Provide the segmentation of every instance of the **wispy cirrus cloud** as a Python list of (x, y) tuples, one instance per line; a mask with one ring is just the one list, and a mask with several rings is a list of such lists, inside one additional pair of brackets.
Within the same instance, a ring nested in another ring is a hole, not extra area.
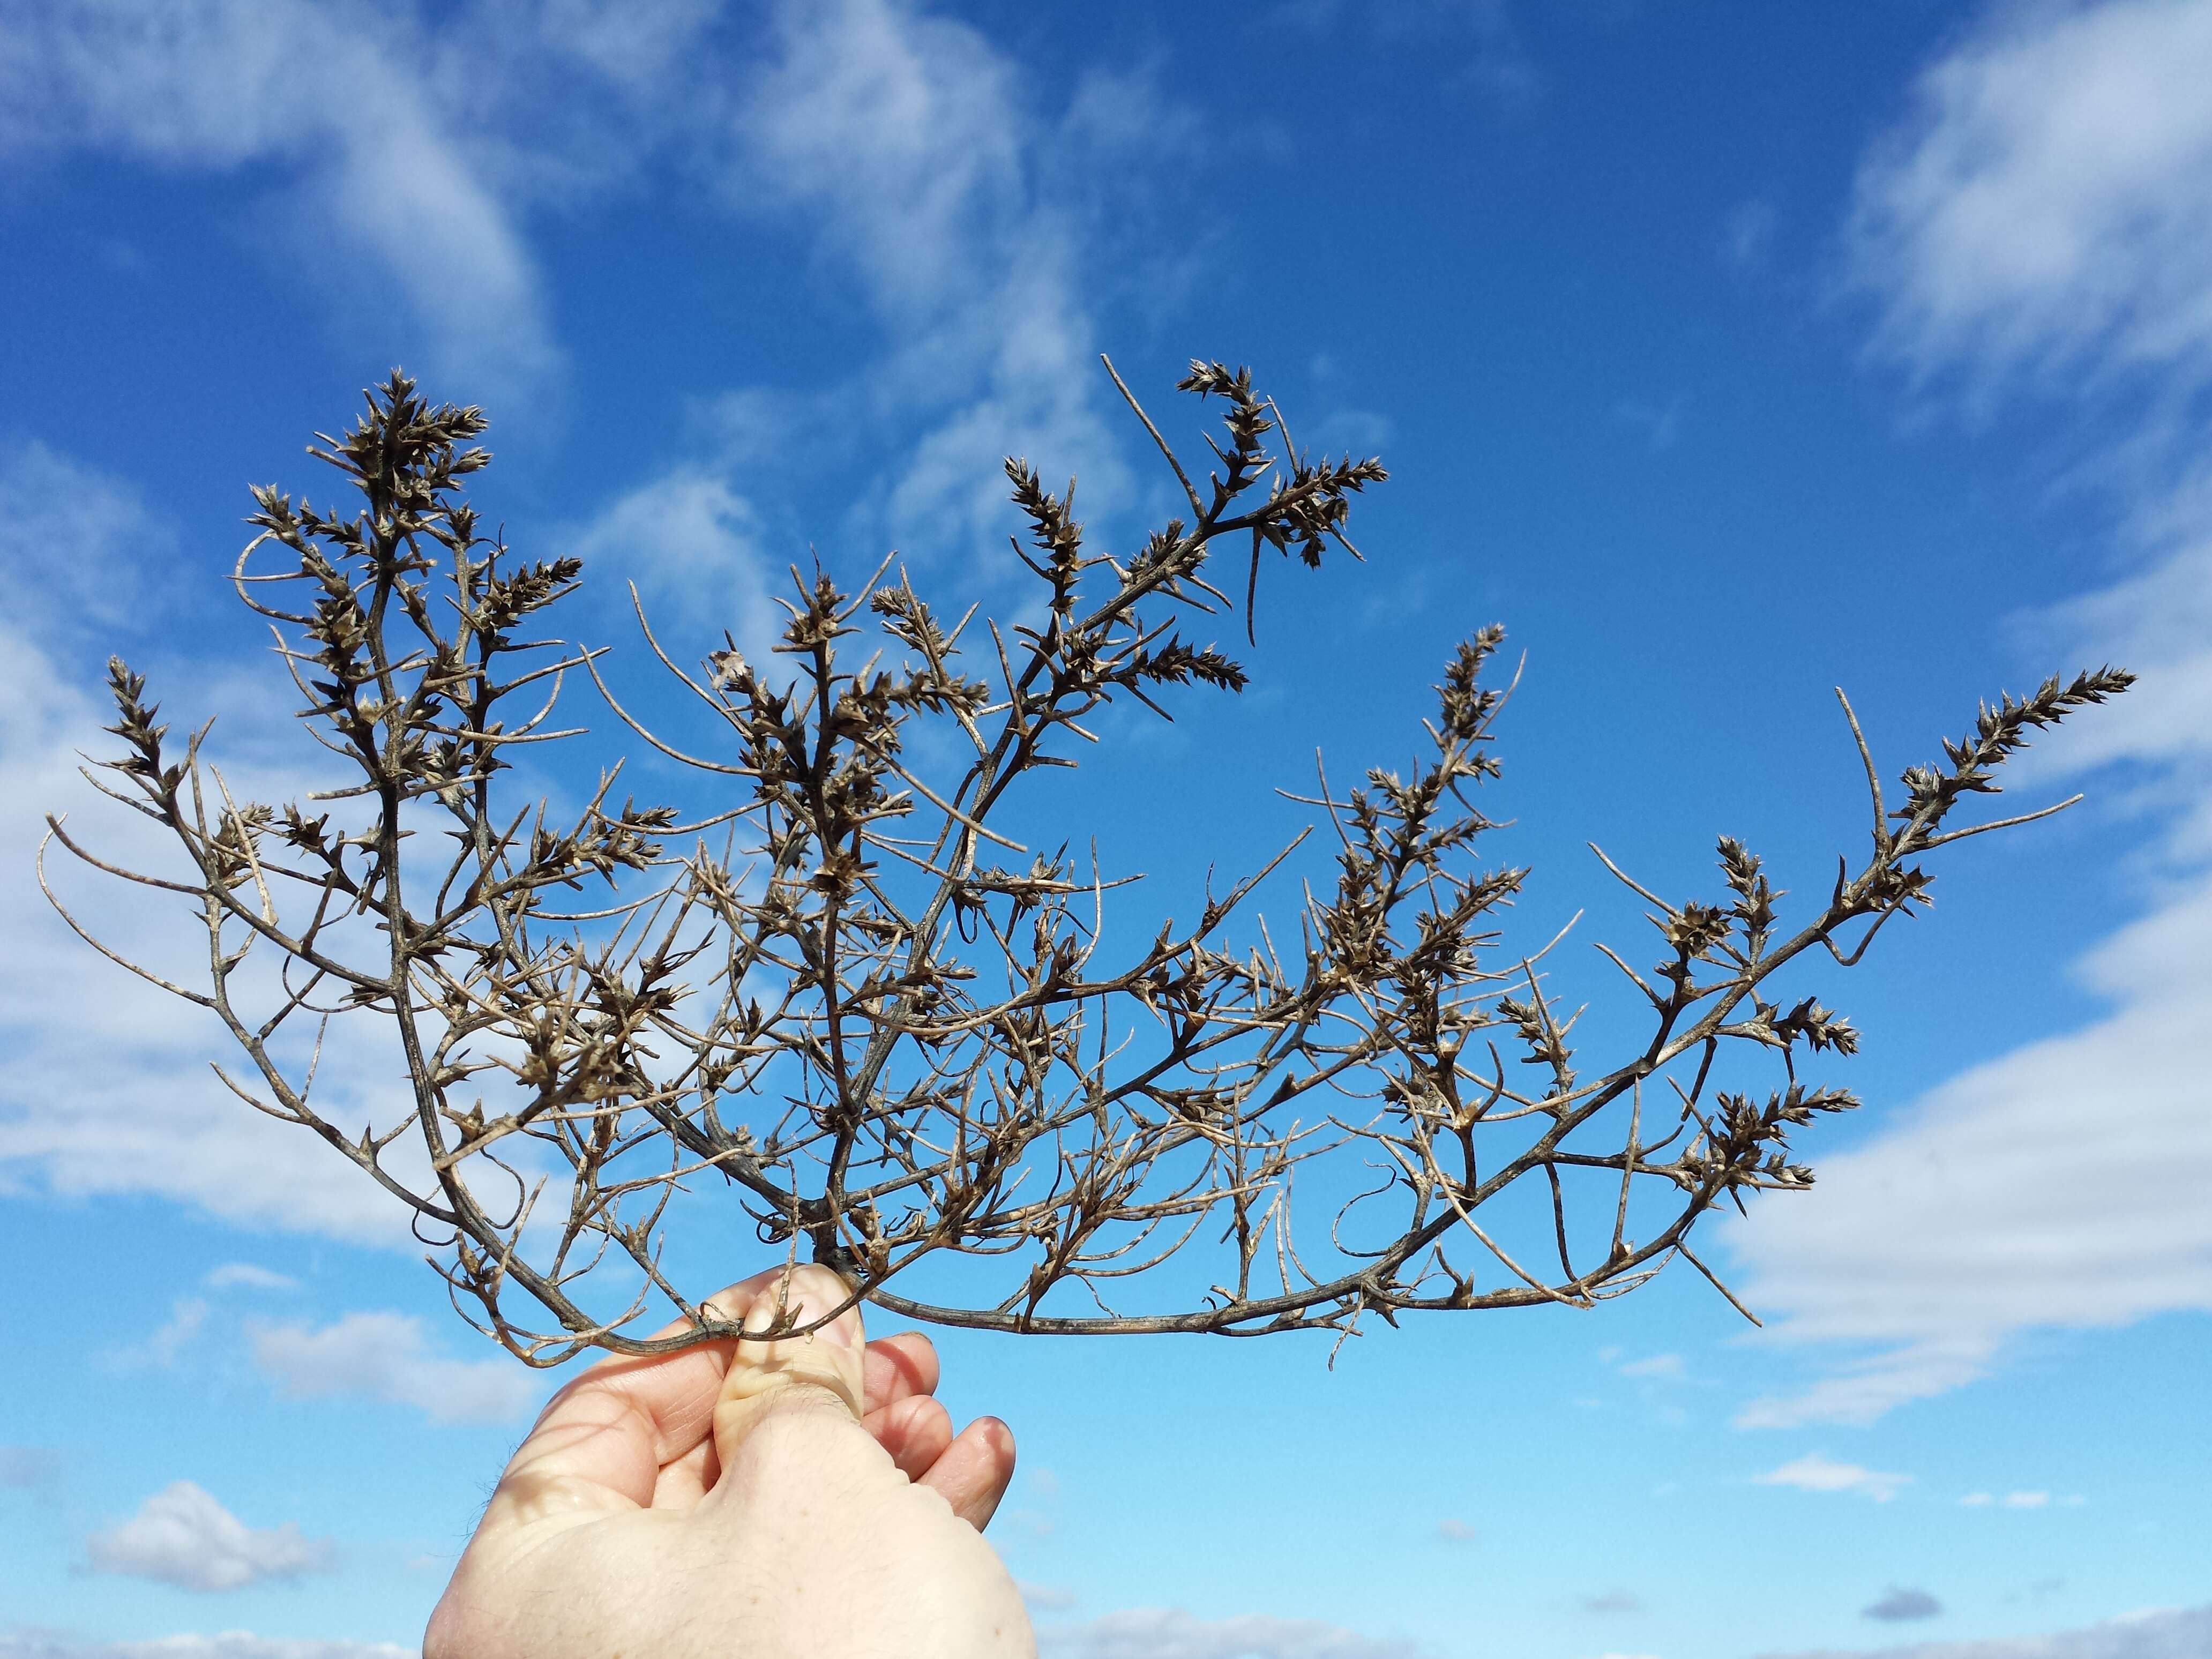
[(1126, 173), (1188, 130), (1192, 118), (1164, 104), (1144, 79), (1094, 70), (1056, 112), (1045, 108), (1016, 63), (975, 27), (894, 0), (836, 0), (827, 5), (783, 3), (773, 11), (774, 54), (755, 71), (734, 110), (722, 192), (744, 210), (782, 212), (811, 227), (821, 256), (852, 272), (867, 299), (886, 348), (857, 392), (837, 402), (921, 423), (881, 482), (875, 510), (884, 534), (903, 545), (971, 552), (994, 543), (1004, 493), (996, 463), (1010, 452), (1079, 472), (1100, 494), (1117, 494), (1127, 481), (1119, 435), (1104, 412), (1088, 273), (1103, 264), (1094, 205)]
[(301, 4), (301, 0), (217, 0), (186, 6), (126, 3), (64, 4), (19, 12), (10, 24), (14, 49), (0, 64), (17, 153), (72, 149), (123, 155), (162, 169), (224, 173), (270, 169), (284, 180), (264, 203), (258, 235), (276, 228), (287, 255), (334, 276), (344, 269), (327, 258), (331, 247), (370, 262), (429, 329), (441, 356), (457, 369), (510, 385), (540, 381), (554, 362), (542, 282), (512, 207), (472, 161), (441, 88), (422, 67), (428, 46), (410, 12), (386, 7)]
[(1848, 234), (1850, 279), (1880, 307), (1875, 347), (1923, 375), (1954, 367), (1990, 392), (2008, 376), (2141, 368), (2198, 379), (2212, 370), (2212, 109), (2203, 91), (2212, 71), (2212, 11), (2166, 0), (2114, 0), (2114, 3), (2004, 6), (1921, 75), (1906, 118), (1872, 151), (1860, 173)]
[(60, 154), (103, 156), (178, 175), (230, 178), (246, 190), (233, 229), (240, 246), (308, 274), (337, 325), (363, 311), (384, 331), (394, 313), (412, 318), (434, 369), (466, 380), (488, 399), (520, 402), (556, 392), (562, 357), (532, 222), (626, 187), (653, 157), (684, 152), (723, 105), (732, 33), (714, 0), (546, 0), (522, 6), (487, 0), (430, 9), (343, 0), (66, 0), (15, 12), (0, 47), (0, 160), (27, 168)]
[(788, 1), (769, 8), (758, 52), (730, 66), (730, 93), (702, 99), (685, 161), (724, 210), (796, 233), (813, 263), (853, 285), (863, 307), (862, 362), (823, 385), (733, 386), (701, 408), (690, 454), (618, 493), (568, 535), (603, 574), (635, 580), (647, 597), (682, 603), (708, 592), (715, 626), (733, 626), (748, 656), (760, 661), (781, 616), (766, 601), (825, 526), (805, 522), (792, 478), (821, 457), (863, 463), (855, 505), (836, 526), (862, 544), (949, 564), (969, 579), (1009, 572), (1003, 457), (1027, 455), (1054, 477), (1078, 475), (1086, 502), (1131, 497), (1126, 417), (1100, 368), (1097, 307), (1115, 269), (1143, 270), (1132, 248), (1160, 158), (1188, 147), (1198, 118), (1167, 101), (1144, 74), (1094, 66), (1056, 103), (981, 28), (902, 0)]

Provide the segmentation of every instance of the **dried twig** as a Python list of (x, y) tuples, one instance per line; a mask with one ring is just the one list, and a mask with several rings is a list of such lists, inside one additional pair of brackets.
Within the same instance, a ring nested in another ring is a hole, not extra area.
[[(665, 1239), (715, 1206), (741, 1206), (767, 1251), (833, 1265), (862, 1297), (914, 1318), (1010, 1331), (1354, 1331), (1366, 1311), (1593, 1304), (1638, 1285), (1679, 1254), (1690, 1227), (1721, 1200), (1809, 1183), (1789, 1133), (1853, 1097), (1796, 1079), (1802, 1054), (1854, 1051), (1853, 1029), (1814, 1000), (1765, 1001), (1773, 975), (1839, 934), (1926, 902), (1920, 854), (1987, 827), (1945, 827), (2028, 731), (2125, 689), (2129, 675), (2105, 669), (1987, 709), (1943, 766), (1906, 772), (1906, 805), (1889, 814), (1850, 705), (1878, 822), (1870, 857), (1786, 935), (1758, 858), (1723, 839), (1723, 900), (1650, 901), (1668, 953), (1646, 977), (1607, 948), (1650, 1005), (1650, 1040), (1601, 1073), (1583, 1068), (1531, 959), (1495, 951), (1494, 921), (1527, 872), (1480, 866), (1471, 789), (1498, 775), (1492, 730), (1508, 692), (1482, 683), (1503, 630), (1480, 629), (1446, 664), (1419, 763), (1312, 799), (1335, 829), (1334, 884), (1308, 883), (1292, 947), (1246, 911), (1274, 862), (1105, 965), (1109, 878), (1054, 852), (1003, 868), (1005, 800), (1029, 773), (1060, 765), (1091, 712), (1124, 695), (1162, 713), (1170, 687), (1243, 688), (1243, 665), (1176, 630), (1223, 599), (1206, 574), (1218, 542), (1320, 563), (1381, 465), (1271, 452), (1280, 417), (1242, 369), (1196, 362), (1182, 386), (1226, 410), (1201, 487), (1117, 374), (1114, 381), (1173, 469), (1191, 507), (1121, 559), (1101, 555), (1025, 462), (1006, 463), (1043, 601), (1035, 626), (990, 627), (995, 660), (975, 665), (905, 574), (856, 591), (796, 571), (778, 646), (787, 682), (723, 649), (696, 679), (647, 643), (727, 731), (719, 757), (665, 743), (618, 703), (621, 724), (742, 799), (684, 825), (673, 807), (611, 806), (612, 772), (565, 827), (503, 788), (508, 746), (537, 740), (568, 667), (608, 690), (593, 652), (525, 634), (579, 583), (576, 560), (525, 565), (480, 533), (461, 481), (486, 464), (480, 410), (429, 404), (396, 372), (352, 429), (314, 449), (364, 500), (342, 518), (261, 488), (237, 592), (275, 625), (311, 732), (353, 769), (322, 813), (234, 799), (190, 746), (175, 758), (139, 676), (112, 664), (118, 797), (167, 828), (197, 877), (134, 876), (53, 824), (53, 843), (99, 870), (190, 896), (207, 937), (208, 988), (147, 977), (218, 1014), (252, 1062), (239, 1094), (320, 1136), (413, 1210), (459, 1308), (521, 1358), (553, 1364), (587, 1347), (650, 1353), (732, 1333), (668, 1269)], [(350, 1134), (309, 1101), (332, 1019), (388, 1023), (404, 1054), (410, 1115)], [(1382, 1182), (1340, 1204), (1327, 1256), (1293, 1243), (1292, 1180), (1328, 1194), (1362, 1146)], [(1785, 1087), (1701, 1101), (1717, 1054), (1780, 1056)], [(304, 984), (255, 1024), (237, 969), (257, 944)], [(1665, 1075), (1681, 1101), (1671, 1133), (1647, 1136), (1641, 1085)], [(1448, 1264), (1446, 1236), (1470, 1237), (1502, 1270), (1486, 1288)], [(1556, 1280), (1501, 1242), (1507, 1224), (1532, 1226), (1559, 1261)], [(690, 1325), (659, 1341), (626, 1334), (657, 1295)], [(419, 1141), (428, 1175), (410, 1184), (385, 1162), (402, 1136)], [(1224, 1281), (1189, 1271), (1215, 1238), (1236, 1254)], [(595, 877), (615, 891), (604, 906), (551, 903)], [(957, 726), (964, 743), (911, 744), (911, 722)], [(543, 679), (554, 690), (512, 725), (507, 700)], [(1532, 1205), (1476, 1213), (1533, 1176)], [(282, 1048), (297, 1016), (313, 1021), (311, 1050)], [(722, 850), (668, 842), (728, 824)], [(1600, 1231), (1577, 1245), (1584, 1180)], [(1499, 1045), (1534, 1068), (1516, 1087)]]

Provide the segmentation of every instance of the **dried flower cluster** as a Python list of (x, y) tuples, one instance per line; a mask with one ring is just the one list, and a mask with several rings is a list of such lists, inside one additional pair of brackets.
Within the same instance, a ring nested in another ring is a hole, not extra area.
[[(2125, 689), (2130, 675), (2104, 669), (1987, 708), (1942, 766), (1912, 768), (1893, 811), (1861, 738), (1875, 824), (1865, 860), (1787, 930), (1758, 856), (1723, 838), (1718, 898), (1650, 902), (1664, 956), (1644, 974), (1607, 951), (1650, 1007), (1644, 1046), (1592, 1069), (1531, 958), (1499, 951), (1493, 921), (1527, 874), (1477, 860), (1503, 690), (1485, 680), (1503, 633), (1481, 629), (1446, 663), (1419, 763), (1309, 796), (1336, 867), (1271, 928), (1247, 902), (1307, 837), (1179, 923), (1108, 930), (1109, 878), (1014, 842), (1002, 804), (1038, 769), (1071, 766), (1092, 712), (1124, 696), (1154, 708), (1188, 683), (1241, 690), (1245, 670), (1181, 631), (1234, 604), (1210, 579), (1218, 548), (1243, 551), (1247, 618), (1268, 547), (1319, 565), (1380, 464), (1309, 459), (1243, 370), (1197, 362), (1181, 387), (1225, 410), (1201, 486), (1119, 380), (1189, 505), (1129, 556), (1101, 553), (1026, 463), (1006, 464), (1043, 602), (1033, 627), (945, 619), (890, 562), (859, 586), (795, 571), (773, 664), (717, 651), (695, 678), (648, 642), (723, 734), (710, 755), (684, 753), (623, 711), (589, 652), (539, 635), (538, 618), (579, 586), (576, 560), (524, 564), (481, 530), (461, 483), (486, 464), (480, 410), (429, 404), (396, 372), (350, 431), (313, 449), (362, 498), (342, 516), (261, 488), (237, 591), (276, 627), (307, 727), (348, 769), (340, 786), (283, 806), (234, 799), (194, 737), (172, 743), (139, 675), (112, 665), (120, 756), (102, 787), (167, 830), (194, 872), (180, 880), (120, 869), (52, 823), (59, 844), (101, 869), (185, 899), (207, 935), (204, 983), (147, 976), (221, 1018), (249, 1062), (231, 1086), (255, 1108), (319, 1135), (407, 1206), (465, 1316), (534, 1364), (590, 1348), (652, 1352), (729, 1334), (669, 1272), (668, 1240), (740, 1206), (768, 1255), (830, 1263), (869, 1302), (928, 1322), (1057, 1333), (1352, 1331), (1366, 1312), (1594, 1304), (1693, 1255), (1690, 1230), (1717, 1202), (1809, 1183), (1790, 1132), (1855, 1100), (1797, 1075), (1803, 1056), (1856, 1047), (1849, 1023), (1769, 983), (1808, 951), (1855, 964), (1887, 918), (1927, 900), (1926, 854), (2002, 823), (1949, 824), (2033, 728)], [(566, 823), (508, 793), (518, 749), (574, 735), (547, 728), (563, 677), (582, 667), (645, 742), (701, 774), (712, 811), (612, 805), (612, 775)], [(314, 1069), (332, 1020), (383, 1022), (404, 1056), (406, 1109), (356, 1133), (324, 1110)], [(1294, 1179), (1325, 1206), (1317, 1238), (1293, 1226)], [(655, 1341), (632, 1329), (665, 1302), (686, 1328)], [(1774, 1085), (1722, 1085), (1758, 1050)], [(257, 1002), (241, 969), (276, 957)]]

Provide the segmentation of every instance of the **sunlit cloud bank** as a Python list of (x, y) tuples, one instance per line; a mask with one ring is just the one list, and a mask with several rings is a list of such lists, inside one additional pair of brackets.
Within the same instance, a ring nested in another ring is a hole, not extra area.
[[(2090, 1027), (2041, 1040), (1942, 1085), (1864, 1146), (1824, 1162), (1815, 1201), (1762, 1208), (1728, 1233), (1752, 1303), (1774, 1313), (1775, 1335), (1828, 1357), (1827, 1374), (1795, 1392), (1753, 1402), (1738, 1419), (1750, 1427), (1865, 1420), (1984, 1376), (2021, 1331), (2111, 1328), (2165, 1312), (2212, 1310), (2212, 1218), (2199, 1172), (2212, 1163), (2212, 776), (2204, 765), (2212, 720), (2212, 493), (2203, 471), (2173, 458), (2212, 437), (2196, 395), (2212, 378), (2212, 12), (2134, 0), (2100, 7), (2004, 7), (1922, 76), (1908, 120), (1866, 160), (1848, 233), (1851, 280), (1878, 307), (1875, 349), (1931, 386), (1954, 377), (1974, 403), (2069, 390), (2090, 413), (2123, 398), (2141, 438), (2100, 463), (2117, 494), (2115, 544), (2131, 570), (2120, 581), (2020, 622), (2038, 653), (2124, 663), (2143, 677), (2125, 699), (2030, 757), (2029, 774), (2055, 782), (2124, 761), (2140, 800), (2164, 813), (2166, 866), (2148, 914), (2089, 954), (2081, 969), (2113, 1010)], [(2127, 786), (2104, 772), (2096, 787), (2115, 795)]]
[[(151, 1193), (237, 1222), (282, 1224), (362, 1242), (400, 1243), (406, 1229), (388, 1202), (328, 1146), (242, 1106), (206, 1067), (217, 1031), (198, 1011), (100, 957), (74, 936), (35, 884), (33, 866), (49, 812), (70, 814), (73, 829), (121, 861), (158, 866), (162, 849), (153, 826), (95, 795), (78, 773), (87, 757), (112, 754), (116, 741), (100, 730), (114, 715), (102, 689), (76, 681), (68, 664), (94, 634), (105, 646), (149, 643), (126, 620), (149, 584), (146, 555), (174, 538), (125, 483), (37, 447), (0, 459), (0, 933), (14, 947), (0, 955), (0, 1002), (12, 1060), (0, 1091), (0, 1191), (28, 1185), (59, 1194)], [(57, 885), (88, 929), (124, 954), (188, 972), (191, 918), (179, 901), (75, 868), (64, 854), (53, 863)], [(297, 793), (296, 783), (250, 761), (228, 775), (234, 787), (260, 799)], [(53, 568), (71, 573), (67, 583), (47, 586), (40, 577)], [(380, 1068), (346, 1048), (366, 1076)], [(78, 587), (103, 602), (78, 603)]]
[(2122, 1010), (2084, 1030), (2031, 1045), (1954, 1079), (1914, 1104), (1897, 1127), (1859, 1149), (1824, 1160), (1814, 1201), (1768, 1207), (1729, 1234), (1749, 1271), (1744, 1288), (1753, 1305), (1771, 1311), (1778, 1334), (1794, 1341), (1873, 1348), (1798, 1394), (1753, 1402), (1739, 1420), (1753, 1426), (1870, 1420), (1893, 1407), (1964, 1385), (1986, 1372), (2013, 1334), (2033, 1328), (2108, 1328), (2165, 1311), (2212, 1310), (2212, 1206), (2206, 1206), (2202, 1173), (2212, 1154), (2206, 1078), (2212, 1075), (2212, 966), (2203, 960), (2212, 930), (2212, 890), (2200, 887), (2130, 927), (2092, 958)]

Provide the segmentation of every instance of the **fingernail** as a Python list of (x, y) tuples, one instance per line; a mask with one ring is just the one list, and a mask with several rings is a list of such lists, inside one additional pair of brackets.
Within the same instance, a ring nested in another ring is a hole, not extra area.
[[(803, 1327), (823, 1319), (843, 1298), (825, 1299), (818, 1291), (804, 1285), (794, 1290), (791, 1304), (795, 1323)], [(810, 1334), (811, 1338), (833, 1346), (848, 1347), (852, 1345), (854, 1322), (848, 1311)]]

